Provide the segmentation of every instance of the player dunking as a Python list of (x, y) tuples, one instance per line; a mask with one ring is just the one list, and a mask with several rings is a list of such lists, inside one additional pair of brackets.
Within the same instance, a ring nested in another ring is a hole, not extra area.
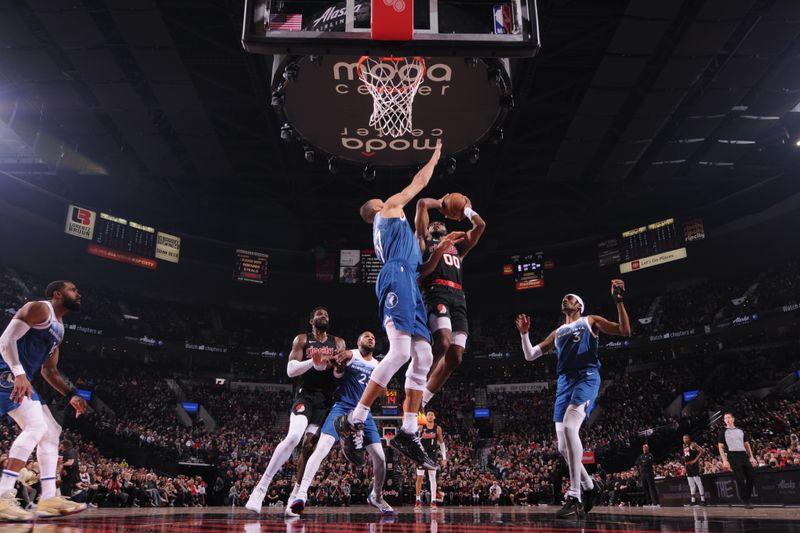
[[(522, 337), (522, 345), (526, 360), (533, 361), (555, 346), (558, 378), (553, 419), (555, 423), (559, 451), (565, 459), (569, 468), (571, 482), (565, 505), (556, 514), (557, 518), (563, 518), (591, 510), (601, 489), (600, 482), (591, 478), (582, 463), (583, 449), (579, 434), (580, 427), (599, 391), (600, 383), (599, 338), (598, 333), (619, 336), (630, 336), (631, 331), (629, 319), (623, 303), (624, 285), (623, 280), (611, 280), (611, 292), (617, 306), (618, 322), (612, 322), (598, 315), (581, 316), (585, 309), (584, 301), (576, 294), (568, 294), (562, 300), (561, 308), (566, 322), (536, 346), (531, 345), (529, 334), (531, 319), (523, 313), (516, 318), (516, 325)], [(583, 499), (581, 492), (582, 486), (584, 490)]]
[[(289, 428), (287, 435), (276, 447), (264, 474), (254, 489), (245, 507), (253, 512), (260, 513), (265, 496), (274, 477), (291, 456), (293, 451), (305, 436), (300, 458), (297, 465), (296, 482), (289, 501), (293, 499), (299, 488), (306, 461), (313, 451), (317, 438), (317, 434), (331, 407), (336, 386), (332, 360), (336, 351), (345, 349), (345, 344), (343, 340), (328, 333), (329, 321), (329, 313), (325, 307), (317, 307), (310, 313), (311, 335), (299, 334), (294, 338), (287, 368), (287, 375), (292, 378), (296, 378), (296, 392), (290, 415)], [(294, 515), (287, 504), (286, 515)]]
[[(334, 421), (340, 416), (345, 415), (357, 405), (365, 389), (367, 382), (378, 363), (373, 357), (375, 346), (375, 335), (367, 330), (358, 337), (358, 349), (337, 352), (336, 357), (337, 370), (336, 376), (342, 379), (336, 393), (336, 402), (324, 422), (319, 440), (313, 454), (307, 461), (304, 475), (295, 499), (290, 504), (293, 512), (301, 514), (305, 507), (308, 490), (324, 458), (328, 455), (339, 436), (334, 426)], [(378, 509), (386, 516), (394, 513), (393, 508), (383, 499), (382, 492), (386, 474), (386, 461), (378, 429), (370, 414), (364, 422), (364, 444), (373, 464), (374, 480), (372, 489), (367, 500), (369, 504)]]
[(439, 221), (429, 224), (428, 210), (432, 208), (442, 209), (446, 196), (441, 199), (423, 198), (417, 204), (415, 221), (416, 233), (425, 261), (420, 269), (419, 278), (424, 288), (424, 299), (428, 315), (429, 327), (433, 337), (433, 351), (434, 361), (423, 396), (422, 404), (424, 408), (430, 400), (441, 388), (462, 361), (468, 334), (468, 327), (466, 301), (462, 285), (462, 266), (464, 258), (477, 243), (485, 230), (486, 225), (482, 218), (473, 210), (469, 201), (463, 213), (472, 223), (472, 228), (464, 234), (456, 231), (448, 236), (445, 224)]
[(423, 448), (417, 434), (417, 415), (433, 357), (422, 297), (417, 284), (417, 272), (422, 259), (419, 246), (403, 212), (403, 207), (427, 186), (441, 154), (441, 141), (439, 141), (430, 160), (415, 176), (408, 186), (385, 201), (374, 199), (367, 201), (360, 209), (362, 219), (373, 226), (373, 238), (376, 255), (383, 264), (376, 283), (376, 291), (381, 319), (389, 340), (389, 351), (376, 367), (359, 403), (349, 415), (337, 418), (336, 429), (343, 438), (343, 450), (347, 458), (356, 463), (364, 461), (363, 436), (364, 424), (375, 400), (382, 395), (389, 381), (405, 363), (411, 360), (406, 373), (403, 425), (389, 444), (400, 453), (427, 469), (437, 469), (436, 465)]
[[(429, 409), (426, 413), (426, 423), (420, 427), (420, 437), (422, 444), (429, 456), (433, 458), (440, 454), (442, 468), (445, 468), (447, 463), (446, 448), (442, 428), (436, 422), (436, 413)], [(428, 470), (431, 497), (430, 508), (433, 510), (437, 509), (437, 470)], [(425, 469), (417, 469), (415, 509), (421, 509), (422, 504), (420, 495), (424, 481)]]
[(705, 450), (692, 440), (690, 436), (687, 434), (682, 437), (683, 443), (683, 456), (685, 465), (687, 480), (689, 484), (691, 496), (691, 506), (697, 505), (694, 493), (699, 492), (702, 507), (706, 505), (704, 490), (702, 483), (699, 460), (701, 456), (705, 454)]
[(41, 474), (42, 493), (35, 512), (35, 517), (49, 517), (73, 514), (87, 508), (86, 504), (73, 502), (56, 494), (56, 475), (59, 456), (58, 449), (62, 429), (31, 385), (34, 376), (41, 371), (42, 377), (63, 396), (71, 395), (70, 403), (79, 417), (87, 408), (86, 401), (74, 394), (75, 388), (66, 382), (58, 370), (59, 348), (65, 333), (63, 318), (69, 311), (79, 311), (82, 297), (73, 282), (67, 281), (55, 281), (46, 286), (45, 295), (49, 300), (26, 303), (13, 317), (0, 338), (0, 415), (9, 415), (21, 428), (8, 453), (8, 461), (0, 479), (0, 519), (12, 521), (29, 521), (34, 519), (34, 513), (23, 510), (17, 501), (14, 488), (19, 472), (26, 463), (32, 451), (36, 448)]

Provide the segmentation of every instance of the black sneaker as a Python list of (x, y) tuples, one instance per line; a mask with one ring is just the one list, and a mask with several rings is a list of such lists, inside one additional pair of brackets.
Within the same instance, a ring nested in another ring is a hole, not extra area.
[(691, 501), (690, 505), (691, 507), (695, 507), (699, 505), (698, 504), (696, 501)]
[(576, 498), (572, 496), (568, 496), (564, 505), (560, 510), (556, 512), (556, 518), (559, 519), (573, 517), (580, 517), (582, 510), (582, 506), (581, 501)]
[(438, 466), (434, 460), (428, 455), (424, 448), (418, 435), (407, 433), (400, 429), (390, 441), (389, 445), (401, 454), (407, 457), (416, 463), (421, 468), (428, 470), (438, 470)]
[(348, 419), (348, 415), (343, 415), (338, 417), (334, 421), (334, 428), (337, 432), (341, 440), (343, 454), (348, 461), (357, 466), (363, 466), (366, 461), (365, 449), (363, 445), (363, 431), (364, 423), (351, 424)]
[(752, 504), (748, 501), (746, 502), (744, 502), (744, 508), (747, 509), (751, 509), (753, 508)]
[(705, 507), (707, 506), (707, 504), (705, 500), (703, 500), (702, 502), (701, 500), (700, 506)]
[(585, 513), (589, 513), (596, 504), (598, 499), (604, 488), (604, 484), (599, 480), (593, 478), (594, 488), (590, 490), (584, 490), (582, 495), (583, 511)]

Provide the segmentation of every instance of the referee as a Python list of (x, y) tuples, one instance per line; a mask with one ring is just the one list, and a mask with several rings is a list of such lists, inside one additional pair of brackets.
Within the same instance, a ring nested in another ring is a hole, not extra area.
[(754, 485), (754, 471), (753, 467), (758, 466), (747, 435), (742, 429), (735, 427), (735, 419), (732, 413), (726, 412), (724, 416), (725, 427), (720, 430), (718, 436), (718, 443), (720, 455), (724, 469), (731, 470), (736, 479), (740, 499), (744, 502), (744, 507), (748, 509), (752, 508), (750, 501)]

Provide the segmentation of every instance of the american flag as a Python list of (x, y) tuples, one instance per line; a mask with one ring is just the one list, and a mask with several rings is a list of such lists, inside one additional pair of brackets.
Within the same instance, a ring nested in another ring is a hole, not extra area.
[(287, 30), (292, 31), (297, 30), (301, 30), (302, 22), (302, 14), (270, 14), (270, 29), (274, 31)]

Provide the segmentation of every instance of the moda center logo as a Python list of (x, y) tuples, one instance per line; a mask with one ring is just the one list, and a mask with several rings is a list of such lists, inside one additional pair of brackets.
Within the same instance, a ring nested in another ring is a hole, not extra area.
[(89, 240), (93, 239), (93, 234), (96, 217), (96, 212), (74, 205), (70, 205), (68, 209), (67, 218), (65, 228), (65, 233), (81, 238)]
[[(357, 151), (368, 157), (384, 150), (399, 152), (410, 150), (421, 151), (434, 151), (437, 140), (445, 134), (444, 128), (438, 127), (431, 128), (427, 132), (421, 129), (414, 129), (403, 137), (390, 140), (377, 137), (371, 128), (353, 128), (343, 127), (340, 133), (342, 147), (348, 150)], [(417, 96), (446, 97), (453, 78), (453, 68), (444, 62), (427, 65), (424, 74), (424, 79), (417, 91)], [(332, 77), (335, 82), (334, 89), (338, 95), (348, 95), (354, 92), (360, 95), (369, 96), (369, 90), (359, 77), (359, 63), (340, 61), (332, 65)], [(371, 76), (388, 81), (394, 80), (410, 86), (419, 76), (421, 67), (412, 63), (398, 66), (391, 62), (382, 62), (369, 67)]]

